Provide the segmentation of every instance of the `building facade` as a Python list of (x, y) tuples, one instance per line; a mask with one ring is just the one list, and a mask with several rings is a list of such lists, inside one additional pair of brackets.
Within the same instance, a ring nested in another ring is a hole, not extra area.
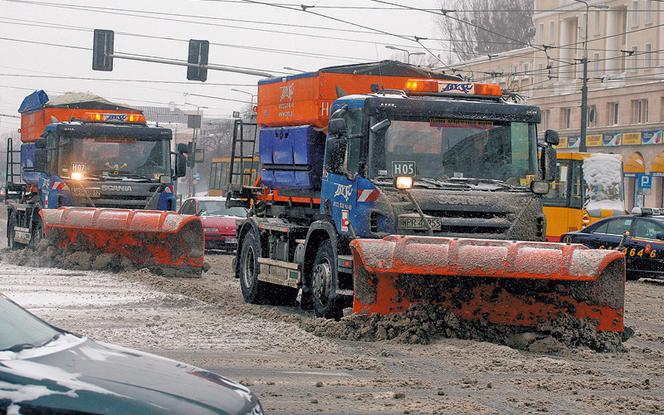
[[(588, 0), (588, 108), (587, 143), (588, 151), (622, 154), (624, 163), (626, 209), (641, 206), (664, 207), (664, 2), (651, 0)], [(536, 0), (533, 21), (537, 32), (531, 46), (489, 57), (481, 57), (455, 65), (456, 69), (478, 81), (495, 82), (542, 109), (541, 135), (547, 128), (559, 131), (561, 138), (560, 151), (578, 151), (580, 139), (581, 99), (584, 53), (586, 4), (572, 0)]]

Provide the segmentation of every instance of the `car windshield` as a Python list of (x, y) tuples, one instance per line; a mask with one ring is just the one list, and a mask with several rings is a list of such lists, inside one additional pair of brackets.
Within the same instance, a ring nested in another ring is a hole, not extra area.
[(231, 208), (225, 206), (225, 201), (199, 201), (199, 216), (227, 216), (246, 217), (247, 212), (245, 208), (239, 207), (229, 207)]
[(41, 346), (61, 333), (21, 308), (0, 294), (0, 351), (8, 351), (6, 350), (19, 351), (22, 349)]
[(521, 122), (476, 121), (436, 119), (425, 120), (392, 120), (388, 128), (372, 135), (369, 152), (371, 156), (370, 169), (370, 177), (393, 177), (405, 171), (418, 178), (443, 179), (486, 179), (503, 181), (509, 184), (525, 186), (533, 178), (537, 171), (536, 134), (535, 125)]
[(155, 140), (141, 140), (134, 137), (98, 137), (72, 138), (62, 137), (59, 152), (61, 177), (70, 177), (72, 172), (79, 171), (86, 175), (94, 177), (109, 177), (143, 179), (158, 181), (161, 175), (170, 175), (170, 154), (169, 141), (161, 139)]

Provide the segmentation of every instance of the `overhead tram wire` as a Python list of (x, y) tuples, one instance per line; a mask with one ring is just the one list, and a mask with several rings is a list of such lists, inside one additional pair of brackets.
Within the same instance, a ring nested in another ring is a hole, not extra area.
[[(2, 37), (0, 35), (0, 40), (3, 40), (13, 42), (32, 44), (48, 46), (75, 49), (88, 51), (92, 51), (92, 48), (88, 47), (79, 46), (73, 45), (59, 44), (47, 42), (31, 40)], [(141, 54), (122, 52), (123, 54), (136, 56), (139, 57), (153, 57), (153, 56)], [(267, 70), (268, 72), (280, 74), (285, 74), (285, 72), (279, 71), (273, 71)], [(242, 67), (243, 69), (261, 70), (261, 69)]]
[[(320, 58), (337, 60), (360, 61), (366, 61), (366, 58), (354, 57), (339, 55), (333, 55), (314, 52), (290, 50), (235, 44), (214, 42), (210, 42), (211, 45), (270, 53), (287, 54), (298, 56)], [(57, 29), (79, 31), (91, 32), (95, 29), (89, 27), (65, 25), (47, 22), (23, 19), (0, 17), (0, 23)], [(151, 35), (129, 32), (119, 31), (115, 33), (121, 35), (172, 41), (187, 42), (190, 40), (171, 37)]]
[[(322, 35), (309, 33), (294, 32), (279, 30), (255, 28), (251, 27), (228, 25), (208, 22), (187, 20), (164, 17), (158, 17), (146, 15), (130, 13), (126, 11), (119, 12), (99, 10), (94, 7), (71, 5), (70, 6), (53, 3), (24, 0), (3, 0), (10, 2), (35, 5), (47, 7), (54, 7), (59, 9), (66, 8), (83, 11), (99, 13), (142, 18), (146, 19), (172, 21), (177, 22), (203, 25), (208, 26), (263, 32), (297, 36), (302, 37), (353, 42), (373, 45), (377, 44), (382, 45), (389, 45), (407, 47), (413, 47), (410, 45), (400, 44), (366, 40), (361, 39)], [(429, 48), (441, 52), (449, 52), (449, 50), (436, 48)], [(274, 5), (270, 3), (264, 3), (268, 5)], [(302, 10), (300, 9), (290, 9), (293, 10)], [(159, 12), (150, 12), (157, 14)]]

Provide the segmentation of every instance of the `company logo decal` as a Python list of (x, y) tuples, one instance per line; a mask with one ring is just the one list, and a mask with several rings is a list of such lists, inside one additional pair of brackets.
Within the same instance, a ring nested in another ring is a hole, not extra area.
[(336, 184), (336, 187), (334, 197), (341, 196), (342, 196), (347, 202), (352, 192), (352, 185), (346, 185)]

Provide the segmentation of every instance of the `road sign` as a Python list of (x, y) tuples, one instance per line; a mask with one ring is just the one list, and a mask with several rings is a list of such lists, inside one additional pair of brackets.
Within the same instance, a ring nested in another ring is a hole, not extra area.
[(114, 31), (108, 30), (94, 29), (93, 50), (93, 58), (92, 69), (98, 71), (113, 71)]
[(652, 175), (648, 174), (641, 174), (640, 176), (639, 174), (638, 187), (641, 189), (646, 190), (650, 190), (652, 187)]
[(207, 67), (204, 65), (208, 65), (209, 41), (205, 40), (199, 40), (189, 39), (188, 60), (188, 64), (193, 64), (197, 66), (188, 66), (187, 71), (187, 80), (196, 80), (204, 82), (207, 80)]

